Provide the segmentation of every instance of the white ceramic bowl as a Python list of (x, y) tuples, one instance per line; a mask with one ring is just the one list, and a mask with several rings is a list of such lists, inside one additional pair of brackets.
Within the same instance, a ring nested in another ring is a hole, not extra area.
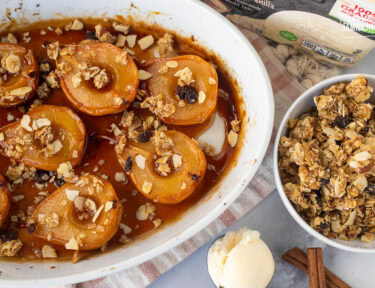
[[(375, 242), (369, 243), (365, 243), (357, 240), (353, 241), (337, 240), (329, 239), (315, 230), (307, 223), (303, 219), (297, 212), (287, 197), (283, 188), (279, 174), (278, 163), (278, 145), (282, 136), (286, 136), (288, 131), (287, 125), (290, 118), (296, 118), (302, 114), (307, 112), (316, 107), (312, 98), (322, 94), (324, 89), (327, 88), (336, 83), (343, 82), (348, 82), (361, 74), (347, 74), (330, 78), (317, 84), (306, 91), (291, 105), (280, 124), (280, 126), (275, 141), (273, 158), (274, 162), (274, 173), (277, 189), (284, 204), (291, 215), (301, 227), (305, 229), (309, 233), (318, 239), (327, 244), (340, 249), (354, 252), (371, 253), (375, 253)], [(370, 86), (375, 87), (375, 75), (363, 74), (365, 78), (367, 78)], [(374, 104), (375, 97), (374, 92), (370, 101)]]
[[(243, 99), (242, 109), (246, 110), (244, 143), (235, 166), (216, 189), (183, 215), (182, 219), (165, 227), (153, 235), (124, 248), (116, 250), (112, 253), (106, 253), (74, 265), (70, 263), (52, 262), (22, 263), (0, 262), (0, 285), (8, 287), (43, 287), (84, 281), (105, 276), (141, 263), (168, 250), (197, 233), (211, 222), (235, 200), (247, 185), (259, 167), (268, 146), (273, 125), (274, 105), (271, 85), (265, 69), (255, 50), (243, 35), (224, 17), (199, 1), (187, 0), (165, 0), (161, 1), (149, 0), (130, 1), (106, 0), (66, 0), (62, 1), (36, 0), (21, 1), (17, 0), (0, 1), (0, 12), (3, 19), (7, 19), (5, 14), (10, 12), (13, 17), (30, 22), (54, 18), (73, 17), (113, 17), (117, 15), (131, 16), (136, 20), (142, 20), (150, 24), (154, 23), (188, 37), (194, 35), (200, 44), (213, 51), (223, 59), (234, 78), (238, 81)], [(53, 264), (56, 268), (50, 269)]]

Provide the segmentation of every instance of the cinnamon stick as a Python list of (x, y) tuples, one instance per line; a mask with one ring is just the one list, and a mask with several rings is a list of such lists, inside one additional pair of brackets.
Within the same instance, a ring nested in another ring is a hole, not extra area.
[(309, 280), (309, 287), (312, 288), (325, 288), (327, 287), (326, 283), (323, 263), (322, 250), (321, 248), (308, 248), (307, 251), (307, 261)]
[(327, 287), (326, 278), (324, 269), (323, 258), (322, 250), (321, 248), (317, 248), (317, 250), (316, 254), (318, 266), (317, 265), (318, 271), (319, 287)]
[[(286, 252), (283, 256), (282, 258), (289, 263), (296, 267), (303, 272), (307, 274), (308, 273), (307, 262), (307, 256), (304, 251), (303, 251), (297, 247), (294, 247)], [(325, 274), (326, 278), (327, 287), (330, 288), (351, 288), (351, 287), (336, 275), (328, 269), (324, 267)]]
[(319, 287), (318, 270), (317, 256), (316, 249), (314, 248), (308, 248), (307, 251), (307, 264), (308, 268), (309, 284), (309, 288), (322, 288), (324, 287)]

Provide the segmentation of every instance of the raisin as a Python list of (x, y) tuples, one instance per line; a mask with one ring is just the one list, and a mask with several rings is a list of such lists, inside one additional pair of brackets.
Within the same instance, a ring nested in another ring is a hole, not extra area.
[(319, 224), (321, 225), (319, 225), (322, 230), (326, 230), (324, 229), (328, 228), (328, 224), (324, 221)]
[(178, 86), (177, 89), (177, 93), (178, 97), (182, 100), (186, 100), (189, 104), (193, 104), (197, 101), (198, 97), (198, 93), (197, 92), (193, 87), (189, 86), (182, 86), (184, 87)]
[(191, 178), (196, 182), (198, 181), (201, 176), (196, 174), (191, 174)]
[(37, 72), (36, 71), (32, 71), (29, 73), (29, 77), (34, 78), (36, 78), (37, 74)]
[(367, 132), (368, 134), (369, 128), (367, 125), (365, 128), (361, 129), (360, 133), (362, 136), (366, 136)]
[(46, 41), (44, 41), (42, 45), (43, 48), (47, 49), (50, 44), (50, 42)]
[(324, 184), (328, 184), (330, 181), (330, 179), (321, 178), (320, 181), (320, 183)]
[(37, 170), (35, 173), (35, 180), (38, 184), (42, 184), (48, 181), (49, 180), (51, 176), (51, 172), (43, 170)]
[(369, 185), (365, 188), (365, 192), (369, 193), (373, 195), (375, 195), (375, 185), (373, 184), (367, 184)]
[(112, 200), (113, 203), (112, 207), (114, 210), (117, 206), (117, 202), (116, 199)]
[(139, 134), (138, 137), (138, 141), (142, 143), (144, 143), (149, 142), (149, 141), (152, 136), (152, 132), (147, 130), (148, 131), (145, 131)]
[(96, 35), (95, 31), (87, 31), (85, 35), (86, 39), (97, 40), (99, 39), (97, 38)]
[(16, 230), (15, 230), (4, 229), (0, 230), (0, 240), (3, 242), (11, 241), (12, 240), (16, 240), (18, 236), (18, 234)]
[(125, 164), (125, 170), (128, 174), (129, 173), (132, 167), (133, 163), (131, 156), (129, 156), (126, 161)]
[(54, 182), (57, 187), (60, 187), (62, 186), (67, 182), (62, 178), (55, 177)]
[(32, 233), (35, 232), (36, 228), (36, 225), (34, 223), (30, 223), (27, 227), (27, 229), (28, 233)]
[(332, 127), (336, 127), (336, 126), (342, 129), (346, 128), (352, 121), (352, 117), (349, 115), (345, 116), (337, 116), (333, 122), (332, 125)]

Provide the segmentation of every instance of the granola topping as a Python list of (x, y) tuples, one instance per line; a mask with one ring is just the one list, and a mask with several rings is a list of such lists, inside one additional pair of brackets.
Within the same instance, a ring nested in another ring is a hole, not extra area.
[(367, 242), (374, 240), (375, 196), (373, 189), (375, 180), (374, 159), (375, 153), (375, 122), (372, 116), (373, 105), (363, 102), (370, 98), (373, 88), (367, 85), (367, 81), (363, 76), (359, 76), (348, 83), (338, 83), (324, 90), (324, 94), (313, 98), (318, 111), (303, 114), (298, 119), (290, 119), (288, 137), (282, 137), (279, 146), (279, 166), (281, 178), (285, 192), (289, 199), (294, 205), (298, 213), (317, 231), (330, 238), (336, 238), (344, 240), (352, 240), (357, 239)]

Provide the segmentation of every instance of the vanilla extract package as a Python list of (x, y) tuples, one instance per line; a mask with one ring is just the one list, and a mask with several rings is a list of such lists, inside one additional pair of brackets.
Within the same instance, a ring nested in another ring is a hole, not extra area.
[(304, 80), (309, 79), (303, 83), (306, 88), (324, 79), (338, 74), (343, 70), (350, 67), (359, 62), (375, 47), (375, 0), (256, 0), (203, 0), (217, 10), (239, 27), (252, 30), (265, 38), (278, 59), (286, 66), (287, 70), (301, 82)]

